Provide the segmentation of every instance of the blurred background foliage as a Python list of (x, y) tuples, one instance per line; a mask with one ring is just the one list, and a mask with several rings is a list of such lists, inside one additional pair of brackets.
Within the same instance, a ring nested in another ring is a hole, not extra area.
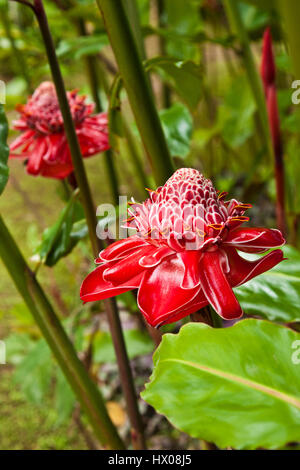
[[(193, 166), (213, 180), (218, 189), (230, 192), (230, 196), (252, 204), (251, 225), (275, 226), (275, 188), (272, 163), (268, 158), (256, 105), (246, 72), (240, 43), (230, 28), (222, 0), (136, 0), (141, 28), (136, 34), (144, 39), (145, 49), (141, 48), (145, 67), (151, 79), (160, 116), (169, 147), (177, 166)], [(85, 242), (87, 232), (79, 204), (74, 200), (65, 205), (66, 195), (58, 181), (27, 176), (22, 162), (11, 160), (8, 186), (0, 200), (1, 212), (32, 267), (39, 270), (39, 278), (51, 297), (82, 359), (86, 361), (108, 400), (111, 416), (124, 436), (128, 435), (129, 427), (125, 417), (112, 344), (102, 312), (93, 312), (93, 305), (82, 306), (79, 297), (79, 286), (87, 271), (92, 268), (91, 252)], [(85, 419), (76, 405), (73, 394), (53, 359), (46, 344), (1, 264), (0, 269), (0, 338), (6, 340), (8, 364), (0, 368), (0, 398), (5, 407), (0, 420), (0, 448), (93, 448), (95, 444), (89, 433), (85, 431)], [(145, 172), (144, 179), (154, 188), (151, 171), (142, 147), (124, 90), (120, 85), (110, 97), (110, 86), (116, 83), (117, 69), (101, 17), (95, 0), (45, 0), (48, 17), (67, 89), (78, 89), (92, 100), (87, 62), (91, 57), (95, 58), (100, 87), (98, 91), (104, 109), (110, 109), (114, 164), (117, 171), (120, 193), (141, 200), (146, 195), (138, 175), (138, 168)], [(300, 170), (300, 116), (298, 106), (292, 105), (291, 68), (281, 24), (274, 1), (259, 1), (239, 2), (240, 12), (251, 42), (251, 46), (258, 68), (261, 55), (261, 40), (265, 27), (271, 25), (276, 56), (278, 95), (286, 167), (287, 207), (290, 241), (295, 246), (299, 246), (300, 199), (298, 185)], [(0, 77), (6, 84), (6, 112), (10, 123), (10, 139), (16, 135), (11, 126), (16, 115), (15, 104), (23, 103), (42, 80), (49, 80), (50, 73), (41, 37), (31, 10), (17, 3), (0, 0)], [(137, 385), (141, 389), (151, 369), (152, 342), (138, 316), (136, 304), (130, 294), (119, 297), (127, 345)], [(274, 284), (267, 276), (259, 278), (258, 285), (241, 289), (240, 299), (248, 313), (287, 322), (299, 322), (299, 296), (293, 296), (294, 307), (287, 317), (280, 317), (282, 302), (268, 305), (262, 292)], [(197, 446), (193, 440), (171, 428), (163, 418), (154, 417), (151, 408), (142, 403), (144, 413), (150, 417), (147, 431), (155, 448), (172, 446), (176, 440), (182, 448)], [(102, 154), (85, 162), (97, 205), (112, 201)], [(277, 268), (285, 283), (281, 291), (299, 293), (300, 265), (299, 252), (289, 252), (290, 264), (285, 269)], [(291, 269), (294, 277), (290, 283), (285, 276)], [(127, 127), (134, 140), (126, 140)], [(120, 126), (120, 113), (127, 126)]]

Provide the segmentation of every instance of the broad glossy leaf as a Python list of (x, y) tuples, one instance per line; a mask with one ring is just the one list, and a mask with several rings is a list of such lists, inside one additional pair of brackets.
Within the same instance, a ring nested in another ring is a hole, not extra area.
[(201, 67), (192, 61), (179, 61), (175, 59), (167, 57), (156, 57), (146, 62), (146, 69), (148, 70), (155, 69), (166, 80), (172, 84), (179, 96), (181, 96), (186, 103), (191, 109), (195, 109), (199, 102), (202, 96), (202, 80), (203, 72)]
[(4, 106), (0, 103), (0, 194), (2, 194), (8, 180), (9, 170), (7, 163), (9, 155), (9, 148), (7, 144), (8, 129), (8, 125), (6, 117), (4, 110)]
[(194, 437), (216, 443), (221, 448), (231, 447), (239, 449), (276, 448), (288, 442), (300, 440), (300, 365), (292, 361), (297, 353), (293, 347), (300, 338), (299, 334), (285, 327), (261, 320), (248, 319), (239, 322), (232, 327), (221, 329), (214, 329), (204, 324), (188, 324), (181, 328), (179, 335), (166, 334), (154, 356), (154, 371), (142, 397), (160, 413), (165, 414), (174, 426)]
[[(138, 330), (125, 330), (124, 335), (129, 358), (132, 359), (138, 356), (149, 354), (153, 352), (154, 347), (153, 343), (148, 334), (142, 332)], [(96, 336), (93, 344), (94, 352), (93, 358), (96, 363), (116, 362), (116, 357), (110, 333), (99, 331)]]
[[(245, 312), (249, 314), (256, 314), (273, 321), (291, 322), (300, 321), (300, 252), (294, 248), (286, 245), (283, 249), (286, 259), (271, 270), (264, 273), (236, 289), (235, 290), (237, 296)], [(252, 256), (247, 256), (247, 258), (255, 258)]]
[(160, 111), (160, 116), (163, 127), (169, 148), (172, 156), (186, 157), (190, 150), (190, 144), (193, 127), (193, 119), (188, 109), (183, 104), (177, 103), (170, 108)]

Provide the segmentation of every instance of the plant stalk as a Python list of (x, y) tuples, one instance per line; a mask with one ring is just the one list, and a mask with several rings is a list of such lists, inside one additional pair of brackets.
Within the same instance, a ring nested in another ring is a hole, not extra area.
[(212, 327), (217, 328), (222, 328), (223, 326), (222, 320), (220, 316), (214, 311), (210, 305), (207, 305), (197, 312), (194, 313), (190, 315), (192, 321), (195, 322), (199, 322), (204, 323)]
[[(91, 92), (93, 97), (93, 100), (96, 106), (96, 112), (99, 113), (103, 112), (103, 108), (99, 92), (100, 90), (97, 64), (98, 60), (95, 56), (87, 55), (85, 58), (86, 63), (86, 67), (89, 79)], [(114, 156), (113, 151), (110, 149), (103, 153), (108, 177), (110, 182), (111, 192), (114, 204), (117, 205), (119, 204), (119, 194), (120, 194), (117, 174), (116, 169), (114, 163)], [(88, 36), (85, 23), (83, 19), (78, 19), (78, 28), (80, 35), (84, 36)]]
[[(80, 192), (82, 203), (84, 209), (94, 256), (97, 257), (102, 245), (96, 234), (97, 219), (89, 185), (74, 124), (70, 110), (64, 84), (47, 18), (42, 0), (34, 0), (34, 9), (44, 42), (52, 75), (56, 90), (61, 111), (64, 121), (65, 130), (73, 162), (75, 175)], [(140, 416), (137, 401), (132, 374), (130, 367), (120, 320), (115, 299), (106, 299), (104, 302), (107, 313), (113, 339), (120, 373), (121, 382), (126, 400), (127, 404), (127, 409), (133, 430), (132, 434), (137, 437), (134, 442), (137, 449), (145, 448), (142, 420)]]
[(137, 4), (137, 0), (122, 0), (124, 9), (126, 13), (129, 23), (135, 39), (136, 44), (141, 60), (146, 60), (146, 53), (144, 45), (144, 40), (141, 27), (140, 25), (139, 12)]
[(155, 106), (151, 89), (141, 61), (134, 36), (124, 9), (123, 3), (109, 0), (96, 0), (102, 13), (103, 17), (110, 40), (128, 96), (147, 155), (151, 164), (157, 185), (162, 185), (170, 177), (174, 170), (174, 168), (159, 117)]
[(0, 217), (0, 255), (17, 288), (43, 334), (52, 352), (70, 384), (87, 415), (98, 439), (107, 449), (124, 449), (124, 445), (117, 433), (116, 429), (110, 419), (100, 392), (89, 376), (86, 370), (81, 362), (78, 358), (75, 350), (64, 330), (50, 303), (35, 276), (28, 266), (14, 240), (8, 230), (1, 216)]

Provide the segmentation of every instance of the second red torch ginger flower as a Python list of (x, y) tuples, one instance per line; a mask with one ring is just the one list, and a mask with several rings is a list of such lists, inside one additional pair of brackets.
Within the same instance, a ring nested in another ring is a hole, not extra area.
[[(25, 105), (18, 105), (20, 116), (14, 123), (14, 129), (21, 131), (20, 136), (10, 145), (10, 157), (27, 159), (26, 169), (29, 174), (62, 179), (66, 177), (73, 172), (73, 166), (62, 117), (54, 85), (50, 82), (43, 82), (37, 89)], [(67, 93), (68, 100), (82, 154), (85, 158), (104, 151), (109, 148), (107, 113), (92, 115), (95, 105), (86, 103), (86, 97), (78, 95), (76, 90)]]
[(133, 203), (130, 208), (127, 226), (136, 229), (136, 234), (126, 239), (116, 242), (101, 252), (96, 262), (99, 266), (84, 280), (81, 289), (81, 299), (85, 302), (95, 301), (114, 296), (132, 289), (138, 289), (138, 304), (147, 321), (154, 326), (175, 322), (205, 306), (210, 303), (220, 316), (228, 321), (242, 316), (242, 310), (233, 292), (233, 288), (272, 268), (284, 258), (281, 250), (273, 251), (255, 261), (248, 261), (239, 255), (238, 251), (249, 253), (262, 253), (284, 244), (284, 240), (279, 230), (263, 228), (241, 228), (242, 224), (250, 219), (243, 215), (250, 205), (240, 203), (234, 199), (225, 201), (226, 193), (217, 192), (212, 183), (196, 170), (183, 168), (175, 172), (165, 185), (150, 193), (150, 197), (142, 204)]

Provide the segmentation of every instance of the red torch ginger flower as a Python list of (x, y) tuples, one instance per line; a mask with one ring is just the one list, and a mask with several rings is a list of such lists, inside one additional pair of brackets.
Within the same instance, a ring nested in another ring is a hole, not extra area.
[[(27, 170), (29, 174), (62, 179), (68, 176), (73, 171), (73, 167), (68, 143), (64, 130), (64, 126), (54, 85), (50, 82), (43, 82), (36, 90), (25, 105), (19, 105), (17, 109), (20, 113), (20, 118), (14, 122), (14, 128), (22, 133), (10, 146), (10, 157), (27, 158)], [(107, 114), (101, 113), (93, 116), (94, 104), (87, 104), (85, 96), (79, 96), (76, 90), (67, 93), (69, 103), (83, 157), (92, 156), (109, 148)]]
[(98, 300), (117, 295), (132, 289), (138, 289), (138, 306), (152, 327), (174, 322), (194, 312), (210, 303), (222, 318), (229, 320), (241, 317), (242, 311), (232, 289), (275, 266), (284, 258), (281, 250), (275, 250), (255, 261), (247, 261), (238, 254), (237, 250), (249, 253), (262, 253), (284, 244), (284, 240), (279, 230), (260, 228), (239, 228), (248, 219), (243, 213), (251, 206), (234, 200), (224, 201), (227, 193), (218, 193), (211, 182), (196, 170), (183, 168), (175, 172), (165, 185), (150, 193), (150, 197), (142, 204), (133, 203), (129, 210), (127, 225), (136, 229), (136, 234), (128, 238), (116, 242), (101, 252), (96, 262), (100, 265), (84, 280), (81, 289), (81, 299), (85, 302)]

